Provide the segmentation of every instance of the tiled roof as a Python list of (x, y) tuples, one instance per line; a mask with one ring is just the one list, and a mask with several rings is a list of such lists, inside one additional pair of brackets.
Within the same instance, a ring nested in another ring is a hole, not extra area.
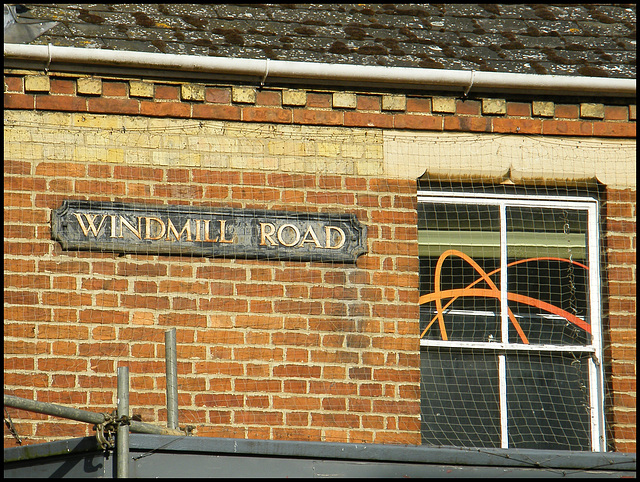
[(597, 5), (497, 4), (231, 4), (214, 5), (156, 4), (25, 4), (29, 10), (20, 14), (19, 18), (59, 22), (30, 43), (119, 50), (241, 58), (408, 67), (623, 78), (636, 78), (636, 4)]

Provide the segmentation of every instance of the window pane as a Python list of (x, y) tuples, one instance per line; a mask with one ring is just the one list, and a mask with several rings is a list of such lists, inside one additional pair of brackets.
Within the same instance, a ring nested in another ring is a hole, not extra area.
[(470, 447), (500, 447), (499, 383), (498, 378), (498, 361), (494, 354), (475, 353), (452, 349), (430, 349), (421, 351), (422, 388), (422, 443), (432, 445), (448, 445)]
[(500, 332), (499, 299), (500, 282), (499, 270), (500, 238), (499, 229), (500, 225), (499, 208), (495, 206), (463, 204), (425, 203), (419, 205), (419, 226), (421, 330), (425, 339), (469, 341), (498, 341)]
[(509, 342), (542, 344), (585, 345), (591, 342), (588, 320), (588, 269), (586, 257), (587, 251), (587, 213), (583, 211), (550, 208), (508, 207), (506, 211), (507, 218), (508, 288), (508, 303), (513, 316), (509, 328)]
[(507, 399), (509, 447), (520, 448), (531, 448), (553, 450), (591, 450), (590, 427), (588, 365), (588, 357), (584, 355), (527, 353), (507, 356)]

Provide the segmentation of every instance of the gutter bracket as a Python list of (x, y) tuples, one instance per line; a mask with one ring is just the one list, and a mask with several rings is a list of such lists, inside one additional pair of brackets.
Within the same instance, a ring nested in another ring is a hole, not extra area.
[(472, 70), (471, 72), (470, 83), (466, 88), (464, 92), (463, 91), (462, 99), (466, 99), (472, 87), (474, 82), (475, 70)]
[(267, 57), (265, 60), (265, 71), (260, 84), (260, 88), (262, 88), (264, 85), (268, 75), (269, 71), (269, 60)]
[(48, 55), (48, 59), (44, 69), (45, 74), (46, 73), (48, 73), (50, 64), (52, 59), (52, 51), (51, 53), (52, 44), (50, 43), (48, 43), (47, 48)]

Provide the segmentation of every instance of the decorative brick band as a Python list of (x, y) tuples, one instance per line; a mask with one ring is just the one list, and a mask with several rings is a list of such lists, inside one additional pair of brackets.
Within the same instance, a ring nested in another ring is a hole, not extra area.
[(525, 102), (499, 98), (464, 99), (442, 96), (324, 91), (267, 87), (210, 85), (190, 83), (175, 83), (114, 79), (60, 77), (37, 74), (5, 74), (5, 109), (28, 109), (107, 114), (119, 114), (215, 120), (375, 128), (568, 136), (586, 136), (636, 138), (636, 105), (610, 105), (602, 103), (560, 103), (534, 100)]

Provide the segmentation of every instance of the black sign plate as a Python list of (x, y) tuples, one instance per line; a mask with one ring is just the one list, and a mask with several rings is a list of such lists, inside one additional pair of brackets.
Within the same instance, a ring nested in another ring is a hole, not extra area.
[(52, 212), (52, 238), (60, 242), (64, 250), (81, 250), (129, 253), (188, 255), (211, 257), (260, 258), (279, 260), (342, 262), (354, 262), (358, 256), (366, 252), (366, 228), (351, 214), (303, 213), (242, 209), (209, 208), (178, 205), (151, 205), (65, 200), (61, 207)]

